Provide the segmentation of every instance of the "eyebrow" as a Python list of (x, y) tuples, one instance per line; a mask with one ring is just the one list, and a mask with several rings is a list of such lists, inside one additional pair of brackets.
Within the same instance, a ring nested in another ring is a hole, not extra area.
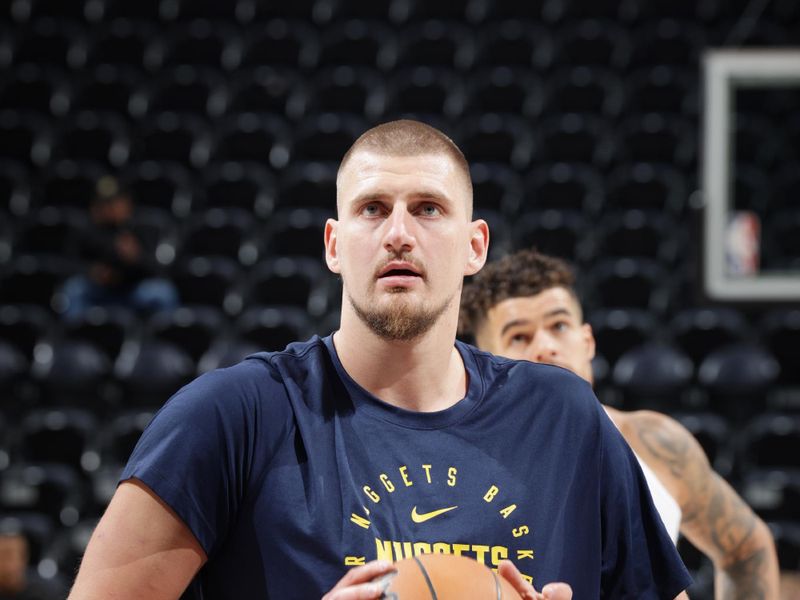
[[(505, 334), (510, 329), (514, 327), (531, 324), (529, 319), (515, 319), (510, 321), (503, 326), (501, 330), (501, 336)], [(572, 316), (568, 309), (564, 308), (557, 308), (545, 313), (542, 318), (546, 319), (561, 315)]]

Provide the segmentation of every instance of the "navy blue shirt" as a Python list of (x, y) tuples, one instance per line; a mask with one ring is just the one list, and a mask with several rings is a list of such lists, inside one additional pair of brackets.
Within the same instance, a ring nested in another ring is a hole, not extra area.
[(553, 580), (570, 583), (576, 600), (595, 598), (673, 599), (691, 581), (653, 506), (644, 477), (633, 454), (605, 414), (586, 381), (559, 367), (502, 359), (456, 342), (468, 373), (468, 394), (446, 411), (418, 413), (388, 405), (365, 391), (347, 375), (338, 358), (331, 337), (291, 345), (283, 352), (255, 354), (235, 366), (203, 375), (173, 396), (158, 413), (135, 448), (121, 479), (138, 478), (175, 510), (210, 557), (194, 584), (205, 598), (309, 599), (322, 597), (350, 567), (377, 558), (394, 560), (429, 551), (471, 556), (494, 568), (503, 558), (510, 558), (538, 589)]

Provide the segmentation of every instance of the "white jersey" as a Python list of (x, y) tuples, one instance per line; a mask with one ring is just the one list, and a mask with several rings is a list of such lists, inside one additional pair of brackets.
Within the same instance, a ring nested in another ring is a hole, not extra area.
[(667, 531), (674, 543), (678, 540), (682, 512), (678, 503), (659, 479), (651, 468), (634, 452), (645, 476), (655, 506)]

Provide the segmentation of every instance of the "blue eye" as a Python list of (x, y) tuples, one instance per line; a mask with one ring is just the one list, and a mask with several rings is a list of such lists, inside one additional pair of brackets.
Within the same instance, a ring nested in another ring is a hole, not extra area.
[(423, 206), (421, 210), (425, 216), (435, 216), (440, 213), (439, 208), (435, 205), (429, 204)]

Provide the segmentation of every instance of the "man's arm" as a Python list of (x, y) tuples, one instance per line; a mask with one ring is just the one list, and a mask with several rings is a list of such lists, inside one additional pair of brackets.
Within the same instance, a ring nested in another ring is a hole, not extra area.
[(648, 411), (628, 414), (630, 430), (625, 436), (633, 448), (654, 471), (680, 505), (682, 512), (680, 531), (694, 545), (711, 559), (715, 568), (715, 598), (720, 599), (766, 599), (779, 597), (779, 570), (773, 537), (765, 523), (750, 509), (725, 480), (713, 471), (702, 448), (693, 436), (680, 423), (665, 415)]
[(132, 479), (120, 484), (89, 542), (76, 579), (68, 600), (117, 599), (123, 600), (145, 598), (155, 600), (178, 599), (207, 558), (205, 552), (189, 529), (165, 503), (140, 481)]

